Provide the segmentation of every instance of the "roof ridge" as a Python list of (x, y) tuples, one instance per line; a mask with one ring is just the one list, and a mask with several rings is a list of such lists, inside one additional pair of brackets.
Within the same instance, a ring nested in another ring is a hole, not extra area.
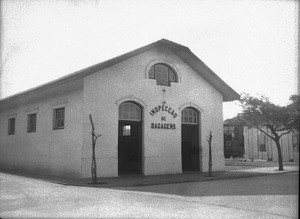
[[(65, 80), (71, 77), (75, 77), (80, 75), (78, 74), (81, 74), (86, 71), (91, 71), (95, 68), (103, 66), (105, 66), (105, 64), (109, 65), (109, 63), (114, 62), (117, 60), (121, 59), (125, 56), (131, 54), (140, 53), (139, 51), (143, 52), (143, 51), (149, 49), (147, 48), (155, 47), (155, 45), (159, 45), (167, 43), (170, 45), (185, 47), (181, 45), (171, 41), (164, 38), (146, 45), (135, 49), (129, 52), (127, 52), (109, 59), (92, 65), (81, 69), (76, 71), (57, 78), (48, 82), (42, 84), (25, 90), (3, 98), (0, 98), (0, 104), (4, 101), (5, 101), (11, 98), (14, 98), (20, 95), (26, 94), (27, 92), (31, 92), (34, 90), (39, 89), (45, 86), (49, 86), (50, 85), (58, 82), (62, 80)], [(103, 68), (99, 69), (102, 70)]]
[[(182, 45), (169, 40), (164, 38), (141, 47), (104, 61), (85, 68), (79, 70), (58, 78), (48, 82), (26, 90), (9, 96), (4, 98), (0, 99), (0, 106), (6, 103), (6, 102), (13, 101), (25, 95), (30, 94), (35, 91), (41, 91), (44, 89), (49, 89), (53, 87), (58, 86), (62, 84), (83, 78), (98, 71), (102, 70), (111, 66), (138, 55), (144, 52), (160, 46), (164, 46), (172, 50), (176, 54), (180, 57), (179, 53), (186, 52), (193, 58), (208, 70), (208, 73), (216, 80), (224, 86), (228, 89), (229, 87), (230, 92), (235, 93), (233, 96), (239, 95), (230, 87), (218, 76), (202, 61), (194, 54), (191, 51), (188, 47)], [(208, 80), (208, 83), (215, 84)], [(221, 88), (220, 92), (224, 95)], [(200, 75), (202, 74), (198, 72)], [(204, 77), (206, 81), (207, 79)]]

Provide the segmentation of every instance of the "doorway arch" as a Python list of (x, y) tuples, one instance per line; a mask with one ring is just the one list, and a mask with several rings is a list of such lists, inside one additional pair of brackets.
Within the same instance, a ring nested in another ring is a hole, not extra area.
[(131, 101), (127, 101), (119, 105), (119, 112), (118, 135), (118, 175), (131, 174), (142, 174), (142, 108), (137, 104)]
[(200, 121), (199, 116), (199, 112), (193, 108), (191, 107), (187, 107), (182, 110), (181, 117), (181, 140), (182, 138), (181, 145), (182, 167), (182, 172), (191, 171), (200, 171), (200, 158), (199, 135), (199, 125)]

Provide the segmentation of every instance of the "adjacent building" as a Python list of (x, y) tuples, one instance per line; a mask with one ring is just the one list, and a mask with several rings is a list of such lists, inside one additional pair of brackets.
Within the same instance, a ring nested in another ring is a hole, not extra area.
[(223, 125), (224, 131), (224, 154), (225, 158), (236, 157), (243, 157), (245, 152), (244, 149), (244, 127), (238, 122), (236, 118), (231, 118), (233, 119), (228, 119), (224, 121)]
[(181, 173), (185, 171), (208, 171), (208, 145), (206, 138), (211, 130), (213, 137), (212, 147), (213, 171), (224, 171), (223, 134), (223, 101), (239, 100), (239, 95), (222, 80), (185, 46), (163, 39), (120, 56), (84, 69), (59, 79), (21, 93), (0, 100), (0, 168), (4, 169), (59, 176), (82, 178), (91, 177), (91, 164), (92, 148), (90, 114), (93, 118), (96, 133), (101, 134), (96, 146), (97, 175), (103, 177), (121, 176), (125, 174), (141, 174), (145, 175)]
[[(260, 159), (268, 161), (278, 161), (278, 152), (277, 147), (274, 141), (269, 137), (259, 130), (255, 128), (250, 128), (244, 127), (244, 134), (245, 156), (246, 159)], [(296, 130), (288, 134), (284, 135), (280, 138), (280, 140), (282, 157), (284, 162), (299, 162), (299, 132)], [(271, 134), (270, 130), (265, 127), (264, 131)]]

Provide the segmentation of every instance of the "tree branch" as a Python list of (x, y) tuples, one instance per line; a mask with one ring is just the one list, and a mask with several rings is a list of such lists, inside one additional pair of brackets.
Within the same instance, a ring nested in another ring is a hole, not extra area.
[(266, 135), (274, 140), (275, 140), (275, 138), (269, 134), (259, 127), (256, 128), (258, 129)]
[(97, 140), (101, 135), (97, 134), (99, 135), (95, 135), (94, 133), (95, 140), (94, 138), (95, 145)]
[(278, 132), (290, 130), (290, 128), (282, 128), (280, 129), (276, 129), (274, 130)]
[(94, 131), (94, 125), (91, 114), (89, 114), (89, 118), (92, 126), (92, 134), (95, 139), (96, 142), (97, 138), (98, 138), (102, 135), (101, 134), (97, 134), (97, 136)]
[(92, 130), (94, 134), (94, 125), (91, 114), (89, 114), (89, 118), (92, 126)]
[(286, 134), (288, 134), (292, 131), (290, 130), (287, 132), (285, 132), (279, 135), (279, 137), (281, 137)]

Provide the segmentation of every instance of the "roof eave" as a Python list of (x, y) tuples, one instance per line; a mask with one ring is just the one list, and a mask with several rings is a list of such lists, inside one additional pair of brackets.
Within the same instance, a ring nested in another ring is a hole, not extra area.
[[(196, 56), (191, 52), (189, 48), (173, 42), (165, 39), (163, 39), (150, 44), (139, 48), (111, 59), (80, 70), (50, 82), (17, 94), (8, 97), (0, 100), (0, 107), (5, 104), (19, 99), (30, 94), (48, 89), (65, 84), (72, 81), (77, 80), (89, 75), (123, 61), (140, 54), (144, 52), (160, 46), (166, 47), (174, 51), (183, 51), (187, 52), (192, 56), (194, 60), (200, 63), (208, 70), (208, 75), (211, 74), (214, 79), (218, 81), (218, 83), (208, 79), (202, 76), (206, 80), (220, 92), (222, 93), (223, 97), (223, 101), (229, 101), (238, 100), (241, 96), (237, 93), (223, 81), (211, 70)], [(222, 86), (219, 88), (218, 84)]]
[[(182, 51), (189, 54), (188, 55), (192, 57), (193, 61), (192, 62), (187, 58), (186, 58), (185, 54), (180, 53), (176, 53), (180, 56), (180, 58), (187, 62), (196, 72), (208, 82), (223, 95), (223, 101), (226, 102), (230, 101), (239, 100), (240, 99), (240, 95), (234, 90), (225, 82), (217, 75), (202, 61), (187, 47), (180, 47), (181, 51)], [(204, 67), (204, 70), (208, 71), (207, 72), (207, 74), (202, 74), (204, 73), (200, 71), (199, 67)]]

